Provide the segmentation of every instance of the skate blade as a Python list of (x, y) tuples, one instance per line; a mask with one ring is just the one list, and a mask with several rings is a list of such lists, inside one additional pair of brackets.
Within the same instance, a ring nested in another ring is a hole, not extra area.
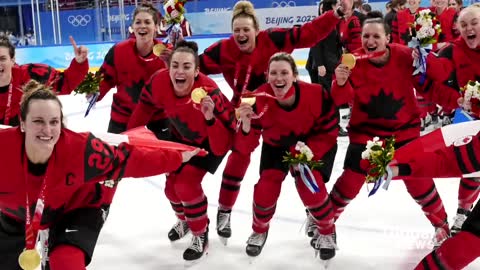
[(324, 270), (327, 270), (329, 268), (331, 261), (331, 259), (327, 260), (321, 260), (321, 264), (322, 264)]
[(258, 258), (258, 256), (252, 257), (253, 256), (248, 256), (248, 261), (249, 265), (251, 265), (255, 264), (255, 263)]
[(220, 242), (225, 246), (227, 246), (228, 242), (228, 238), (223, 237), (219, 236)]
[(208, 249), (206, 249), (204, 254), (199, 259), (195, 260), (187, 261), (186, 259), (184, 262), (184, 268), (187, 269), (192, 267), (200, 263), (205, 260), (208, 254)]

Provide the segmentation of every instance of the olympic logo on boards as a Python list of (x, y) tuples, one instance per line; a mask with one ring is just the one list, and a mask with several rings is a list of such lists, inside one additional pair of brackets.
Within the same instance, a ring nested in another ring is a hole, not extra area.
[(91, 16), (87, 14), (85, 15), (72, 15), (68, 16), (67, 20), (72, 26), (77, 27), (81, 26), (83, 27), (87, 25), (91, 20)]
[(277, 7), (283, 8), (290, 7), (294, 7), (296, 6), (296, 2), (294, 1), (276, 1), (272, 2), (272, 4), (273, 9), (274, 8), (279, 8)]

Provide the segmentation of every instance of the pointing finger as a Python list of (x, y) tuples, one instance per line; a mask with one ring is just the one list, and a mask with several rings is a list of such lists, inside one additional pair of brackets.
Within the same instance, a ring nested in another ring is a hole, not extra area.
[(69, 39), (75, 51), (79, 50), (78, 49), (78, 47), (73, 37), (71, 36), (69, 36)]

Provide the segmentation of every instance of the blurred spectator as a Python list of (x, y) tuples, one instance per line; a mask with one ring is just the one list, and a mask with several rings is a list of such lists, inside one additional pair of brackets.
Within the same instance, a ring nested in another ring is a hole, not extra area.
[(457, 12), (461, 11), (463, 8), (463, 0), (449, 0), (448, 3), (448, 7), (455, 9)]
[(392, 8), (392, 1), (388, 1), (385, 5), (385, 14), (389, 14), (387, 13), (391, 12)]
[[(365, 15), (366, 15), (370, 12), (372, 11), (372, 7), (368, 4), (363, 4), (361, 7), (360, 12)], [(363, 25), (363, 22), (362, 23)]]
[[(339, 33), (335, 28), (329, 35), (329, 36), (316, 44), (315, 46), (310, 49), (305, 69), (306, 68), (309, 73), (310, 77), (312, 83), (317, 83), (322, 85), (322, 87), (330, 91), (333, 73), (336, 67), (339, 62), (342, 52)], [(338, 5), (337, 0), (326, 0), (319, 3), (319, 16), (323, 13), (335, 9)]]
[(353, 5), (354, 10), (353, 11), (353, 15), (357, 17), (358, 17), (359, 21), (360, 21), (360, 25), (363, 25), (363, 21), (365, 20), (365, 15), (362, 11), (363, 0), (354, 0)]
[(36, 44), (36, 40), (33, 32), (30, 28), (26, 33), (25, 36), (20, 39), (19, 45), (22, 46), (35, 46)]
[[(389, 27), (389, 29), (392, 29), (392, 25), (393, 21), (396, 16), (397, 12), (404, 9), (406, 2), (406, 0), (392, 0), (391, 9), (385, 16), (384, 20), (385, 22)], [(393, 40), (394, 39), (390, 39), (390, 44)]]

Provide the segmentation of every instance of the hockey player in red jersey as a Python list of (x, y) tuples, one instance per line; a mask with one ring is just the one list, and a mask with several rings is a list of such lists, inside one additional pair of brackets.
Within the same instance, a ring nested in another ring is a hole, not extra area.
[[(232, 27), (232, 34), (230, 38), (221, 40), (206, 49), (200, 57), (200, 71), (206, 74), (216, 74), (221, 73), (233, 91), (232, 102), (234, 106), (239, 106), (241, 92), (253, 91), (262, 84), (266, 82), (265, 73), (267, 69), (269, 58), (278, 51), (291, 52), (297, 48), (309, 48), (328, 36), (338, 23), (343, 13), (345, 3), (341, 1), (339, 10), (328, 12), (303, 25), (285, 29), (277, 29), (259, 30), (259, 21), (255, 14), (254, 6), (248, 1), (238, 1), (233, 8)], [(233, 147), (225, 168), (219, 198), (219, 208), (217, 216), (217, 233), (224, 238), (229, 238), (231, 234), (230, 220), (231, 212), (239, 193), (241, 183), (250, 162), (250, 153), (241, 153)]]
[(20, 100), (23, 94), (22, 87), (31, 79), (32, 79), (51, 86), (56, 94), (70, 94), (83, 80), (89, 69), (87, 56), (89, 50), (83, 46), (78, 47), (72, 37), (70, 37), (74, 51), (75, 57), (71, 62), (70, 66), (63, 72), (58, 71), (52, 67), (44, 64), (29, 64), (17, 65), (15, 62), (15, 48), (7, 37), (0, 37), (0, 124), (15, 126), (19, 124), (19, 109)]
[[(196, 260), (202, 257), (208, 245), (208, 233), (207, 198), (203, 191), (201, 183), (207, 172), (214, 173), (221, 162), (224, 156), (231, 147), (235, 121), (232, 106), (212, 79), (199, 72), (198, 46), (193, 42), (179, 41), (172, 53), (168, 70), (162, 70), (155, 73), (145, 87), (141, 94), (138, 106), (133, 113), (128, 126), (130, 128), (146, 124), (152, 120), (152, 116), (157, 112), (170, 123), (171, 135), (171, 140), (204, 148), (210, 153), (205, 157), (196, 157), (175, 172), (168, 175), (166, 183), (165, 192), (178, 219), (168, 235), (170, 241), (175, 241), (181, 238), (190, 231), (193, 235), (191, 245), (184, 251), (183, 258), (188, 261)], [(193, 89), (206, 92), (206, 96), (202, 99), (200, 104), (195, 104), (190, 97)]]
[[(57, 96), (45, 86), (33, 81), (26, 85), (20, 106), (20, 127), (0, 130), (3, 151), (0, 160), (3, 171), (0, 177), (0, 269), (19, 270), (22, 265), (27, 257), (40, 260), (35, 248), (39, 231), (48, 229), (47, 236), (41, 242), (43, 255), (51, 270), (84, 270), (91, 260), (100, 231), (108, 214), (108, 210), (113, 198), (116, 183), (124, 177), (146, 177), (176, 170), (181, 166), (182, 162), (188, 161), (200, 149), (190, 152), (184, 152), (137, 147), (124, 143), (116, 147), (110, 146), (89, 133), (76, 133), (63, 127), (62, 106)], [(99, 182), (109, 179), (111, 185), (103, 189), (99, 187)]]
[[(456, 141), (450, 146), (428, 152), (421, 152), (416, 155), (412, 155), (409, 160), (404, 160), (400, 163), (394, 160), (391, 167), (394, 175), (400, 178), (407, 176), (410, 178), (415, 177), (434, 177), (439, 178), (460, 177), (463, 175), (480, 171), (480, 132), (474, 136), (467, 136)], [(454, 270), (459, 270), (464, 268), (470, 263), (480, 256), (480, 203), (477, 203), (463, 224), (460, 231), (454, 236), (448, 239), (438, 248), (434, 250), (429, 254), (416, 266), (415, 270), (439, 270), (443, 269)], [(416, 180), (406, 180), (406, 182), (414, 181)]]
[[(330, 193), (336, 219), (340, 216), (344, 209), (356, 196), (365, 182), (366, 172), (360, 167), (361, 153), (365, 150), (366, 142), (376, 136), (382, 139), (395, 136), (398, 147), (420, 136), (420, 122), (419, 113), (413, 89), (415, 81), (412, 75), (412, 52), (410, 48), (394, 43), (387, 45), (389, 37), (382, 19), (376, 18), (365, 20), (362, 32), (362, 48), (356, 52), (360, 54), (372, 55), (376, 52), (386, 51), (382, 56), (378, 56), (357, 62), (356, 66), (351, 70), (344, 64), (339, 65), (336, 70), (336, 78), (332, 86), (332, 95), (336, 104), (353, 103), (352, 114), (348, 128), (350, 143), (347, 150), (344, 166), (344, 171), (335, 184)], [(436, 230), (437, 245), (446, 238), (449, 232), (446, 213), (434, 183), (432, 179), (424, 179), (418, 181), (405, 183), (410, 194), (422, 208), (425, 214)]]
[[(153, 73), (166, 67), (164, 60), (153, 53), (153, 47), (161, 42), (155, 39), (160, 22), (159, 23), (158, 11), (153, 5), (145, 2), (138, 6), (135, 10), (133, 15), (132, 26), (135, 37), (115, 44), (109, 51), (106, 56), (100, 70), (103, 75), (103, 79), (100, 84), (100, 95), (98, 100), (101, 100), (112, 88), (116, 87), (118, 91), (114, 94), (112, 104), (110, 121), (108, 131), (114, 133), (120, 133), (126, 130), (127, 123), (137, 103), (143, 87)], [(158, 129), (164, 128), (164, 123), (158, 122)]]
[[(458, 100), (461, 96), (460, 88), (464, 87), (470, 81), (480, 81), (480, 54), (478, 50), (480, 43), (480, 26), (476, 25), (480, 18), (480, 7), (476, 6), (470, 6), (461, 11), (458, 20), (458, 29), (460, 33), (460, 37), (444, 48), (436, 55), (430, 54), (427, 59), (427, 75), (436, 85), (432, 93), (434, 99), (440, 104), (445, 107), (454, 108), (458, 107)], [(480, 191), (480, 178), (462, 178), (459, 187), (457, 215), (451, 229), (453, 234), (458, 232), (469, 213)]]
[[(275, 212), (282, 184), (290, 169), (299, 195), (318, 228), (313, 246), (320, 251), (320, 258), (325, 261), (335, 256), (336, 241), (332, 207), (324, 183), (328, 181), (330, 177), (337, 149), (338, 119), (338, 112), (328, 92), (319, 85), (297, 81), (298, 71), (293, 58), (287, 53), (276, 53), (270, 60), (267, 76), (269, 82), (258, 88), (257, 92), (275, 96), (277, 100), (264, 97), (257, 97), (253, 107), (247, 103), (242, 103), (238, 111), (242, 125), (235, 139), (235, 148), (242, 153), (248, 153), (257, 146), (261, 134), (263, 141), (260, 165), (260, 178), (255, 186), (254, 192), (252, 233), (247, 242), (246, 252), (250, 256), (258, 256), (267, 240), (269, 224)], [(289, 168), (288, 164), (282, 161), (287, 151), (291, 151), (299, 141), (303, 142), (313, 151), (313, 160), (322, 160), (323, 166), (319, 169), (314, 169), (313, 173), (319, 188), (318, 192), (311, 191), (303, 181), (299, 171)], [(252, 116), (263, 114), (260, 118), (252, 120)]]
[(359, 17), (354, 14), (353, 0), (345, 0), (345, 10), (346, 10), (344, 18), (342, 18), (338, 24), (337, 28), (340, 36), (340, 40), (342, 44), (343, 50), (346, 52), (352, 52), (361, 47), (361, 34), (362, 28)]
[(407, 0), (408, 8), (398, 11), (394, 17), (392, 23), (392, 35), (391, 37), (393, 42), (401, 44), (406, 45), (410, 42), (412, 38), (411, 27), (415, 20), (415, 17), (423, 8), (420, 7), (420, 0)]

